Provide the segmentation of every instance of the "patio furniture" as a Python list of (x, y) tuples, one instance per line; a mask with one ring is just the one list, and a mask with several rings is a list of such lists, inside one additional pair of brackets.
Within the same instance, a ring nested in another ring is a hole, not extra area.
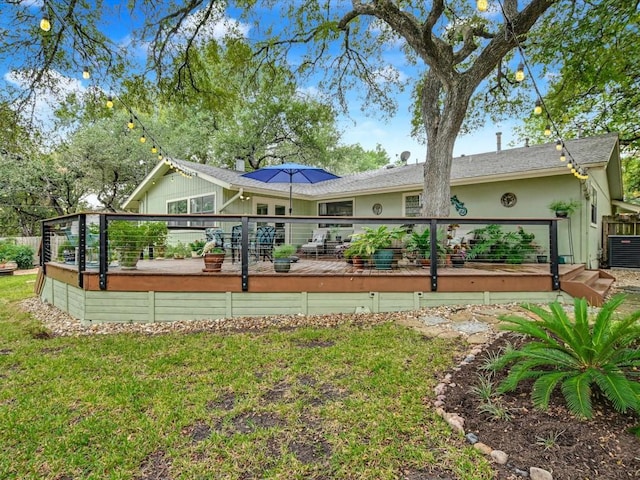
[(224, 231), (220, 228), (209, 227), (205, 229), (205, 237), (207, 242), (215, 242), (214, 246), (224, 248)]
[(311, 241), (301, 246), (302, 252), (306, 254), (315, 253), (316, 258), (318, 258), (318, 252), (325, 252), (325, 244), (328, 233), (328, 229), (315, 229), (313, 233)]
[(256, 254), (256, 258), (259, 259), (266, 260), (273, 261), (272, 256), (276, 229), (272, 226), (258, 226), (256, 230), (256, 238), (255, 242)]
[(235, 263), (236, 251), (237, 253), (237, 257), (240, 261), (241, 250), (242, 226), (243, 225), (233, 225), (231, 233), (231, 243), (232, 259), (232, 263)]

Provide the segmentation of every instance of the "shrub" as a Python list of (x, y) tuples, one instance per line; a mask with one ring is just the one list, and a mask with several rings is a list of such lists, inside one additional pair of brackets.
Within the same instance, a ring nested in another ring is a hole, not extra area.
[(556, 302), (549, 304), (550, 312), (536, 305), (524, 305), (523, 307), (538, 316), (540, 321), (513, 316), (501, 318), (508, 323), (501, 328), (526, 335), (534, 339), (522, 348), (507, 352), (501, 358), (502, 366), (512, 365), (509, 374), (500, 387), (501, 392), (513, 391), (523, 379), (535, 379), (530, 396), (537, 407), (546, 409), (553, 390), (559, 385), (570, 410), (574, 413), (585, 418), (592, 418), (592, 387), (596, 387), (618, 412), (633, 410), (640, 413), (640, 371), (640, 350), (637, 343), (640, 338), (640, 310), (619, 320), (614, 318), (615, 309), (624, 301), (624, 295), (616, 295), (603, 305), (593, 322), (589, 321), (586, 300), (576, 298), (574, 302), (574, 320), (570, 319), (560, 303)]
[(17, 245), (15, 240), (5, 240), (0, 242), (0, 261), (15, 261), (19, 269), (28, 269), (33, 268), (34, 262), (34, 252), (31, 247), (24, 245)]

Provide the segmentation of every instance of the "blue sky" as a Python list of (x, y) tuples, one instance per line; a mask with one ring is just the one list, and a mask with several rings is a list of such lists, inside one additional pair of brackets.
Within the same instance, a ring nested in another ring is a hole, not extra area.
[[(426, 147), (410, 137), (411, 125), (411, 106), (410, 89), (395, 96), (398, 105), (397, 112), (393, 117), (386, 119), (363, 113), (355, 96), (350, 101), (350, 112), (340, 119), (340, 128), (343, 133), (343, 144), (360, 144), (366, 149), (374, 149), (378, 143), (386, 150), (392, 161), (397, 159), (402, 151), (411, 151), (410, 163), (425, 161)], [(454, 148), (454, 155), (480, 153), (496, 150), (496, 132), (500, 130), (503, 134), (502, 144), (504, 149), (515, 139), (512, 132), (513, 122), (500, 125), (486, 124), (483, 128), (471, 134), (459, 137)], [(132, 29), (136, 27), (140, 19), (132, 20), (124, 14), (125, 10), (117, 0), (108, 0), (111, 5), (110, 20), (104, 24), (110, 35), (117, 44), (125, 45), (130, 41)], [(383, 67), (395, 68), (401, 76), (415, 76), (416, 72), (415, 68), (404, 63), (404, 57), (396, 46), (390, 46), (388, 54), (384, 57), (389, 60), (389, 65)], [(237, 22), (231, 13), (227, 20), (240, 27), (244, 34), (251, 38), (260, 33), (254, 28)], [(67, 81), (69, 90), (86, 87), (89, 83), (76, 77)], [(212, 26), (210, 36), (218, 36), (226, 30), (221, 23)], [(277, 12), (265, 14), (265, 24), (268, 24)], [(313, 90), (316, 86), (311, 82), (300, 86), (304, 89)], [(39, 10), (41, 2), (33, 0), (33, 8)], [(49, 107), (42, 105), (41, 109), (44, 113)]]

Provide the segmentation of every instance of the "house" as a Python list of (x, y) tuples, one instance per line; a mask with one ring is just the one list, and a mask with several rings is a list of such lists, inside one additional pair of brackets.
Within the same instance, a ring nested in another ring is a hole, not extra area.
[[(589, 268), (598, 268), (603, 246), (602, 217), (633, 207), (624, 203), (619, 146), (617, 133), (565, 141), (565, 147), (570, 160), (589, 171), (586, 181), (576, 178), (561, 159), (555, 142), (503, 150), (498, 147), (498, 151), (454, 158), (451, 171), (452, 217), (463, 216), (470, 218), (547, 218), (553, 216), (547, 205), (553, 200), (576, 200), (580, 206), (567, 222), (559, 223), (559, 250), (565, 262), (585, 264)], [(180, 160), (168, 159), (158, 163), (124, 203), (125, 209), (140, 213), (217, 213), (285, 216), (289, 209), (289, 185), (285, 183), (264, 183), (241, 176), (245, 172)], [(386, 167), (315, 184), (292, 184), (292, 206), (293, 215), (336, 216), (410, 217), (419, 215), (422, 195), (423, 163)], [(304, 226), (295, 226), (294, 232), (281, 230), (287, 243), (304, 243), (310, 232), (301, 230)]]

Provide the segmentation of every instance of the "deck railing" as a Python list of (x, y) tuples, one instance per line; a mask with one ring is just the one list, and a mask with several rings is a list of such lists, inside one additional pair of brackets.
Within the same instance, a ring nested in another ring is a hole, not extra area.
[[(63, 263), (78, 272), (78, 286), (82, 288), (85, 271), (98, 271), (100, 288), (107, 289), (109, 271), (121, 271), (123, 258), (118, 256), (125, 243), (134, 246), (136, 256), (152, 260), (168, 254), (162, 250), (190, 254), (189, 246), (201, 246), (208, 236), (219, 244), (236, 267), (234, 271), (239, 277), (243, 291), (247, 291), (251, 275), (256, 264), (272, 261), (274, 249), (284, 243), (293, 245), (297, 256), (307, 260), (337, 259), (343, 256), (349, 237), (370, 228), (375, 229), (382, 225), (411, 232), (396, 247), (396, 255), (403, 266), (417, 265), (419, 252), (407, 248), (412, 232), (420, 233), (428, 228), (430, 233), (429, 272), (431, 291), (437, 291), (438, 271), (449, 266), (442, 254), (442, 246), (450, 252), (463, 250), (467, 255), (466, 263), (472, 266), (474, 262), (514, 263), (535, 262), (548, 264), (554, 290), (559, 289), (559, 264), (566, 260), (558, 254), (558, 219), (552, 218), (541, 219), (525, 218), (514, 219), (494, 218), (350, 217), (328, 217), (245, 215), (218, 215), (202, 214), (162, 215), (103, 213), (79, 213), (42, 221), (42, 242), (40, 262), (44, 269), (52, 262)], [(482, 238), (490, 240), (492, 234), (507, 244), (502, 248), (492, 247), (471, 258)], [(267, 231), (271, 244), (263, 248), (262, 239), (257, 236), (260, 231)]]

